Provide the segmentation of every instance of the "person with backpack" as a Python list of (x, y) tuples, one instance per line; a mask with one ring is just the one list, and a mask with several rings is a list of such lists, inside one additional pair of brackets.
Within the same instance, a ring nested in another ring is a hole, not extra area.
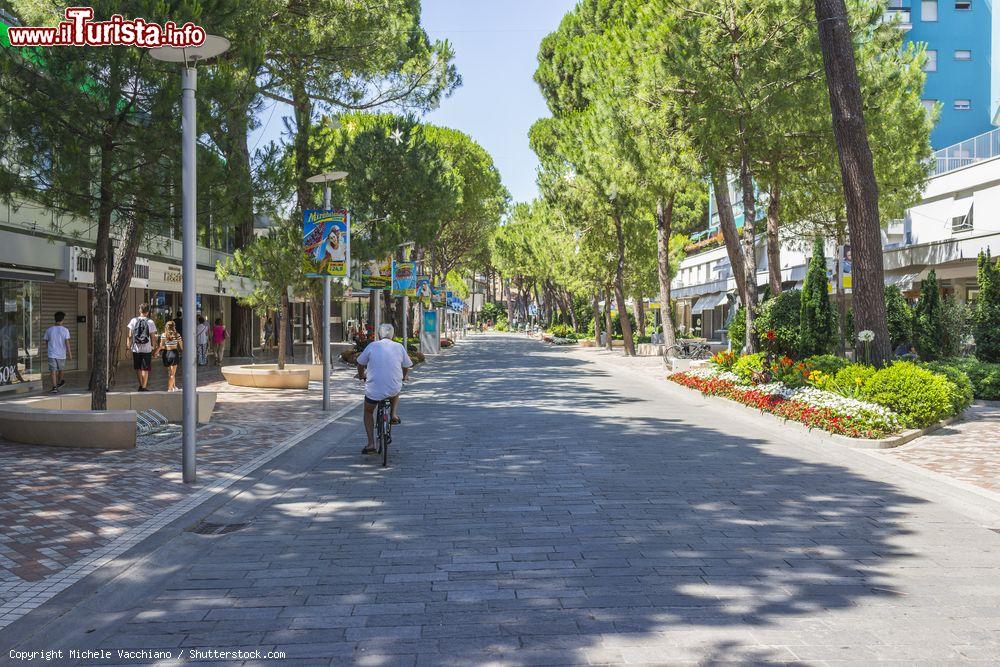
[(132, 318), (127, 325), (128, 331), (128, 344), (133, 356), (133, 366), (137, 376), (139, 392), (148, 391), (147, 386), (152, 363), (152, 354), (156, 341), (157, 329), (155, 323), (148, 317), (149, 311), (149, 304), (140, 304), (138, 317)]

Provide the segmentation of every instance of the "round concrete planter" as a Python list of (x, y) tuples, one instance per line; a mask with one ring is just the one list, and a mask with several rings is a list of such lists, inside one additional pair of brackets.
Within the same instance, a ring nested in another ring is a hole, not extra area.
[[(229, 366), (222, 368), (222, 374), (230, 385), (236, 386), (269, 389), (308, 389), (312, 373), (312, 365), (296, 367), (292, 365), (286, 365), (285, 369), (279, 371), (276, 365), (263, 364), (259, 365)], [(322, 377), (322, 367), (320, 367), (320, 380)]]

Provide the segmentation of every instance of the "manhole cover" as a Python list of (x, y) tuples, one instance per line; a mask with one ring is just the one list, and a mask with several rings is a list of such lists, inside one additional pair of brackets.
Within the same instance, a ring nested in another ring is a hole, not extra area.
[(248, 522), (223, 524), (207, 522), (202, 522), (188, 531), (196, 534), (207, 535), (222, 535), (237, 531), (247, 527), (250, 523)]

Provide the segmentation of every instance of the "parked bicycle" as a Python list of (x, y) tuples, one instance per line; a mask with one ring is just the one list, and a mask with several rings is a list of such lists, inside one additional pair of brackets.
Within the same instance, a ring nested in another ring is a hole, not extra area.
[(663, 359), (667, 366), (671, 366), (670, 359), (672, 358), (694, 360), (703, 360), (711, 358), (711, 348), (709, 344), (705, 342), (695, 341), (683, 341), (673, 344), (665, 351)]

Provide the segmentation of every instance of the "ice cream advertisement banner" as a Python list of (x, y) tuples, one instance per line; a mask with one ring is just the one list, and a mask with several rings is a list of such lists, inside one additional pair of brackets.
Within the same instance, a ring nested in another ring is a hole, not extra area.
[(383, 260), (370, 260), (364, 263), (361, 268), (361, 281), (362, 289), (375, 290), (383, 290), (391, 288), (392, 278), (392, 262), (390, 258)]
[(418, 299), (426, 305), (430, 305), (432, 294), (430, 276), (418, 276), (416, 284), (416, 298)]
[(304, 214), (303, 237), (303, 247), (311, 262), (313, 272), (311, 276), (320, 276), (347, 277), (350, 264), (350, 219), (349, 212), (345, 210), (307, 210)]
[(392, 267), (392, 296), (402, 296), (413, 297), (417, 295), (417, 287), (416, 264), (413, 262), (393, 262)]
[(432, 287), (432, 303), (435, 305), (443, 306), (445, 302), (446, 292), (445, 286), (441, 285)]

